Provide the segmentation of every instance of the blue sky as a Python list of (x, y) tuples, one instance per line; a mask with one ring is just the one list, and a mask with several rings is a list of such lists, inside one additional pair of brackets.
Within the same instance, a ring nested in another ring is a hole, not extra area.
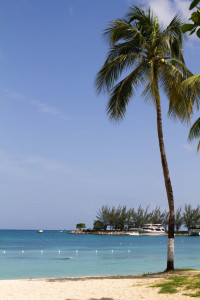
[[(126, 118), (119, 124), (111, 123), (105, 113), (107, 96), (103, 95), (97, 97), (94, 84), (95, 76), (103, 63), (108, 49), (106, 42), (101, 36), (109, 21), (123, 16), (131, 4), (151, 5), (163, 23), (168, 23), (175, 13), (181, 12), (187, 20), (190, 1), (178, 0), (171, 1), (167, 0), (132, 1), (126, 0), (45, 0), (41, 1), (27, 0), (0, 0), (1, 39), (0, 50), (1, 77), (0, 90), (0, 228), (40, 228), (44, 229), (75, 228), (75, 223), (84, 222), (91, 228), (97, 210), (104, 204), (119, 206), (119, 204), (137, 208), (139, 204), (153, 208), (158, 205), (163, 209), (167, 208), (167, 201), (161, 167), (156, 128), (156, 116), (154, 107), (144, 102), (139, 92), (128, 107)], [(199, 202), (199, 157), (196, 153), (196, 143), (187, 144), (188, 127), (167, 118), (167, 100), (163, 95), (163, 120), (165, 144), (174, 193), (176, 208), (189, 202), (195, 207)], [(194, 74), (200, 71), (199, 54), (200, 41), (192, 37), (185, 44), (185, 57), (187, 65)]]

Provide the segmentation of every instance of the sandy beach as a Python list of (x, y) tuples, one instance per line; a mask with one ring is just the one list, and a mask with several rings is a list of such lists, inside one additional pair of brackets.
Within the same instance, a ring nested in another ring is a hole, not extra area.
[[(141, 299), (148, 300), (155, 299), (153, 300), (164, 299), (171, 300), (176, 298), (176, 300), (191, 299), (190, 297), (180, 294), (182, 293), (169, 295), (170, 294), (159, 294), (159, 288), (152, 288), (151, 285), (160, 282), (165, 277), (170, 275), (160, 274), (144, 276), (116, 277), (118, 276), (108, 277), (78, 278), (44, 279), (34, 279), (12, 280), (0, 280), (0, 299), (3, 300), (46, 300), (117, 300), (137, 300)], [(194, 272), (186, 272), (185, 274), (194, 274)], [(184, 274), (182, 271), (180, 275)]]

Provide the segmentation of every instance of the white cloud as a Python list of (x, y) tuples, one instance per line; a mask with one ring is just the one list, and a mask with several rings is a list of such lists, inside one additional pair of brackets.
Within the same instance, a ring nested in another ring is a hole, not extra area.
[(162, 21), (163, 25), (165, 25), (169, 24), (170, 20), (171, 21), (175, 14), (177, 14), (177, 13), (182, 15), (184, 19), (188, 20), (190, 16), (191, 12), (189, 11), (189, 7), (191, 3), (190, 1), (186, 0), (172, 0), (174, 1), (166, 0), (146, 0), (143, 2), (147, 5), (151, 6), (151, 7), (154, 12), (158, 17), (161, 23)]
[(26, 96), (15, 91), (7, 90), (5, 90), (7, 96), (11, 99), (12, 99), (25, 102), (34, 106), (38, 109), (38, 111), (42, 113), (47, 114), (59, 120), (64, 122), (69, 120), (69, 119), (68, 115), (58, 108), (49, 104), (46, 102), (39, 101)]
[(183, 147), (184, 150), (188, 152), (193, 151), (193, 147), (192, 146), (188, 144), (184, 144)]

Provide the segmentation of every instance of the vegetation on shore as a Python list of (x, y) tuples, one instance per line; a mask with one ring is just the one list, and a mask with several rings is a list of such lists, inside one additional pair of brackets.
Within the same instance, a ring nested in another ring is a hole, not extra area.
[(155, 287), (160, 288), (159, 294), (175, 294), (180, 292), (181, 291), (183, 295), (193, 297), (200, 297), (200, 274), (195, 274), (197, 275), (192, 275), (186, 276), (188, 275), (180, 276), (173, 276), (165, 278), (164, 281), (161, 282), (150, 287)]
[(77, 225), (76, 223), (76, 228), (80, 230), (87, 228), (86, 227), (85, 223), (78, 223)]
[[(120, 206), (116, 207), (114, 206), (110, 207), (104, 204), (97, 212), (96, 219), (93, 225), (93, 231), (119, 230), (129, 230), (132, 228), (141, 228), (145, 224), (151, 223), (154, 224), (162, 224), (165, 230), (167, 230), (168, 226), (169, 212), (165, 210), (164, 211), (158, 206), (154, 209), (150, 210), (149, 207), (144, 208), (140, 205), (137, 209), (131, 208), (129, 209), (125, 206)], [(200, 223), (200, 208), (199, 204), (195, 209), (189, 204), (185, 205), (183, 209), (180, 206), (175, 212), (175, 228), (177, 233), (180, 229), (182, 225), (188, 230), (194, 227)]]

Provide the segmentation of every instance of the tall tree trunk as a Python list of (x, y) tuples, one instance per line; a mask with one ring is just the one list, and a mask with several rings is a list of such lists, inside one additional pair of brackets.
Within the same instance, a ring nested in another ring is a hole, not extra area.
[(174, 203), (173, 192), (170, 177), (166, 156), (164, 143), (162, 126), (161, 105), (159, 96), (158, 95), (156, 103), (157, 117), (157, 128), (159, 144), (160, 149), (161, 159), (166, 190), (167, 194), (169, 209), (169, 214), (168, 235), (168, 243), (167, 262), (167, 270), (173, 270), (174, 268), (174, 225), (175, 221), (174, 214)]

